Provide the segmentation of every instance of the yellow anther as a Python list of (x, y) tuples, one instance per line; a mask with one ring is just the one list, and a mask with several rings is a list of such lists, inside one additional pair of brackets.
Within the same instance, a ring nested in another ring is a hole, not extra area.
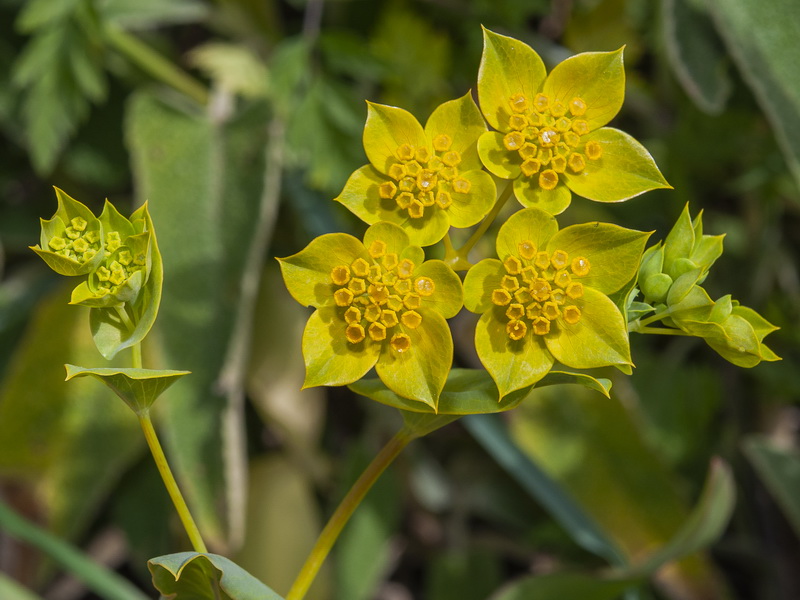
[(410, 310), (414, 310), (419, 308), (421, 303), (421, 298), (418, 294), (414, 293), (408, 293), (403, 299), (403, 303), (406, 308)]
[(368, 262), (362, 258), (357, 258), (351, 265), (352, 273), (357, 277), (361, 277), (363, 278), (369, 276), (369, 268), (370, 266)]
[(422, 166), (416, 161), (411, 161), (405, 165), (407, 173), (412, 177), (417, 177), (421, 170), (422, 170)]
[(512, 297), (508, 290), (502, 289), (495, 289), (492, 293), (491, 299), (492, 303), (498, 306), (503, 306), (508, 305), (511, 301)]
[(371, 244), (368, 250), (371, 257), (376, 259), (384, 255), (386, 251), (387, 246), (385, 242), (381, 240), (374, 240)]
[(540, 278), (531, 284), (530, 291), (532, 295), (537, 301), (542, 302), (550, 299), (552, 288), (549, 282), (544, 279)]
[(530, 266), (527, 266), (522, 269), (521, 273), (522, 279), (524, 282), (528, 283), (532, 281), (538, 277), (538, 273), (534, 267)]
[(541, 316), (541, 304), (535, 302), (530, 304), (526, 308), (526, 314), (527, 318), (533, 321)]
[(569, 260), (568, 255), (565, 251), (561, 250), (557, 250), (553, 252), (550, 261), (553, 267), (558, 270), (563, 269), (569, 264)]
[(401, 353), (405, 352), (410, 349), (411, 345), (411, 339), (407, 334), (399, 333), (394, 335), (391, 339), (390, 344), (393, 349), (398, 352)]
[(562, 314), (563, 318), (567, 323), (572, 325), (576, 324), (580, 321), (581, 315), (580, 309), (577, 306), (571, 305), (564, 308)]
[(397, 196), (396, 201), (398, 207), (404, 210), (408, 208), (414, 200), (415, 198), (413, 194), (409, 192), (402, 192)]
[(596, 141), (588, 141), (585, 146), (584, 151), (587, 157), (591, 160), (597, 160), (601, 158), (603, 151), (602, 147), (600, 143)]
[(523, 259), (530, 260), (535, 256), (537, 250), (533, 242), (529, 240), (525, 240), (518, 244), (518, 248), (520, 255)]
[(63, 250), (67, 244), (66, 239), (65, 241), (63, 237), (55, 236), (48, 241), (48, 245), (52, 250), (57, 251)]
[(352, 306), (345, 311), (344, 316), (345, 321), (349, 324), (360, 323), (362, 316), (361, 310), (354, 306)]
[(435, 151), (440, 152), (445, 152), (450, 149), (452, 144), (452, 140), (449, 135), (444, 134), (440, 134), (435, 137), (433, 141), (433, 146)]
[(550, 105), (550, 112), (553, 116), (557, 118), (562, 117), (566, 114), (567, 110), (567, 106), (560, 101), (556, 100)]
[(424, 206), (419, 200), (415, 199), (411, 203), (408, 207), (408, 211), (409, 217), (416, 219), (424, 216)]
[(569, 109), (572, 115), (577, 117), (584, 115), (587, 109), (587, 105), (580, 97), (575, 97), (570, 100), (569, 105)]
[(580, 136), (573, 131), (569, 131), (564, 133), (563, 138), (567, 146), (573, 148), (579, 145), (580, 141)]
[(460, 164), (462, 159), (460, 153), (456, 151), (447, 151), (442, 157), (442, 162), (446, 165), (450, 167), (455, 167)]
[(550, 165), (553, 170), (557, 173), (564, 173), (566, 169), (567, 163), (566, 159), (562, 155), (557, 155), (552, 158)]
[(395, 312), (400, 311), (403, 307), (402, 298), (398, 295), (390, 295), (385, 305), (386, 309), (389, 311)]
[(584, 135), (589, 133), (589, 127), (588, 122), (582, 119), (575, 119), (572, 124), (572, 128), (575, 133), (579, 135)]
[(365, 332), (363, 327), (359, 324), (350, 324), (346, 329), (345, 335), (348, 341), (349, 342), (354, 344), (363, 341), (365, 338)]
[(539, 93), (534, 99), (534, 107), (537, 112), (542, 113), (546, 111), (549, 107), (549, 97), (544, 94)]
[(537, 154), (538, 150), (537, 146), (527, 141), (519, 150), (518, 152), (521, 158), (525, 160), (534, 158)]
[(95, 272), (96, 275), (99, 281), (108, 281), (112, 273), (104, 266), (99, 266)]
[(368, 291), (369, 296), (371, 297), (373, 301), (379, 304), (385, 304), (388, 299), (389, 295), (389, 290), (386, 286), (374, 283), (369, 286)]
[(404, 161), (409, 161), (413, 159), (415, 154), (414, 146), (407, 144), (403, 144), (396, 149), (396, 155), (399, 160)]
[(565, 288), (571, 283), (571, 277), (569, 273), (565, 270), (561, 270), (557, 272), (554, 278), (554, 282), (558, 287)]
[(401, 321), (403, 325), (411, 329), (415, 329), (420, 326), (422, 322), (422, 318), (420, 314), (414, 310), (410, 310), (403, 313), (401, 317)]
[(448, 167), (446, 166), (438, 171), (439, 176), (448, 181), (450, 181), (457, 177), (459, 173), (457, 168), (453, 167)]
[(584, 276), (588, 274), (590, 270), (590, 265), (589, 261), (584, 257), (580, 256), (573, 259), (571, 265), (571, 269), (574, 275), (579, 276)]
[(346, 288), (341, 288), (334, 293), (334, 300), (337, 306), (344, 307), (348, 306), (352, 303), (354, 296), (353, 292)]
[(522, 287), (514, 292), (514, 298), (518, 303), (522, 304), (526, 304), (532, 301), (534, 299), (527, 288)]
[(416, 161), (421, 164), (425, 164), (429, 161), (431, 157), (431, 153), (427, 147), (421, 146), (416, 149), (415, 156)]
[(425, 192), (420, 192), (417, 197), (420, 203), (425, 207), (429, 207), (435, 205), (435, 194), (431, 191), (427, 191)]
[(541, 309), (541, 314), (543, 316), (551, 321), (555, 320), (561, 313), (558, 304), (552, 301), (547, 301), (549, 302), (545, 302)]
[(364, 318), (368, 321), (372, 323), (378, 321), (382, 315), (382, 311), (381, 307), (377, 304), (372, 303), (365, 307), (364, 314)]
[(558, 184), (559, 179), (557, 172), (551, 169), (549, 169), (542, 172), (539, 176), (539, 184), (542, 189), (549, 190), (553, 190)]
[(406, 176), (401, 179), (399, 183), (399, 190), (402, 192), (414, 192), (416, 185), (416, 179), (410, 176)]
[(561, 117), (556, 121), (555, 126), (556, 130), (560, 133), (565, 133), (570, 130), (571, 126), (571, 121), (565, 117)]
[(585, 167), (585, 162), (582, 155), (577, 153), (572, 153), (569, 157), (568, 162), (569, 166), (572, 171), (576, 173), (580, 173)]
[(519, 93), (511, 96), (509, 100), (509, 104), (511, 109), (514, 113), (525, 113), (528, 109), (528, 100), (523, 94)]
[(75, 240), (81, 237), (81, 232), (76, 230), (75, 229), (71, 227), (67, 227), (65, 231), (65, 235), (70, 239)]
[(363, 294), (366, 290), (366, 283), (364, 279), (358, 278), (352, 278), (348, 283), (347, 289), (354, 295), (358, 295)]
[(543, 317), (538, 317), (532, 321), (532, 328), (534, 333), (541, 336), (548, 334), (550, 331), (550, 322), (547, 318)]
[(453, 191), (457, 193), (464, 194), (468, 193), (471, 187), (471, 183), (467, 179), (463, 178), (458, 178), (453, 181), (452, 184)]
[(520, 287), (519, 282), (517, 278), (509, 275), (505, 275), (501, 280), (501, 287), (511, 292), (512, 291), (516, 290)]
[(509, 256), (503, 263), (507, 273), (511, 275), (515, 275), (519, 274), (522, 268), (522, 263), (517, 257), (513, 256)]
[(391, 178), (398, 181), (402, 179), (407, 175), (407, 171), (405, 166), (399, 163), (394, 163), (389, 167), (388, 174)]
[(525, 312), (525, 308), (522, 304), (518, 303), (513, 303), (508, 306), (505, 315), (511, 320), (516, 320), (520, 319), (524, 316)]
[(517, 131), (512, 131), (504, 136), (503, 141), (504, 145), (507, 150), (512, 151), (518, 150), (522, 147), (525, 142), (525, 136), (521, 132)]
[(437, 192), (435, 199), (436, 204), (441, 208), (444, 209), (448, 208), (452, 203), (452, 199), (449, 193), (443, 190)]
[(434, 293), (435, 289), (435, 285), (433, 280), (427, 277), (420, 277), (415, 280), (414, 285), (416, 292), (420, 295), (424, 297), (429, 297)]
[(541, 168), (541, 164), (539, 160), (535, 159), (528, 159), (523, 162), (520, 167), (522, 172), (525, 176), (529, 177), (533, 175), (538, 172)]
[(538, 135), (539, 141), (539, 145), (543, 147), (551, 147), (557, 144), (560, 140), (560, 135), (554, 128), (547, 127), (540, 130)]
[(573, 299), (577, 299), (583, 296), (583, 285), (579, 282), (572, 282), (566, 287), (565, 291), (568, 296)]
[[(398, 257), (396, 253), (385, 253), (382, 259), (382, 265), (385, 269), (390, 271), (397, 267), (398, 263)], [(386, 276), (388, 273), (384, 275), (384, 282)]]
[(523, 115), (519, 114), (512, 114), (509, 119), (509, 124), (510, 128), (514, 130), (521, 131), (526, 128), (529, 124), (529, 120)]
[[(117, 259), (122, 265), (126, 266), (130, 265), (133, 261), (133, 257), (128, 250), (123, 250), (118, 253)], [(75, 244), (73, 244), (73, 248), (75, 248)], [(78, 241), (83, 241), (82, 239)], [(88, 243), (87, 246), (88, 249)]]
[(508, 335), (512, 340), (517, 341), (521, 339), (526, 335), (527, 331), (527, 325), (523, 321), (517, 320), (512, 320), (507, 323), (506, 330)]
[(383, 341), (386, 337), (386, 327), (380, 323), (374, 322), (368, 327), (368, 331), (370, 338), (374, 341)]
[(379, 196), (384, 199), (389, 199), (393, 198), (396, 193), (398, 188), (394, 183), (390, 181), (386, 181), (378, 187)]
[(416, 184), (419, 189), (423, 191), (429, 191), (435, 188), (438, 178), (435, 172), (431, 171), (427, 169), (423, 169), (418, 175), (416, 180)]
[(398, 324), (397, 311), (390, 309), (388, 310), (383, 310), (381, 314), (381, 322), (388, 328), (394, 327)]
[(550, 257), (546, 251), (541, 251), (536, 254), (536, 257), (534, 263), (540, 270), (546, 270), (550, 265)]
[(74, 241), (72, 245), (72, 249), (77, 253), (82, 254), (88, 250), (89, 246), (88, 242), (83, 238), (79, 238)]

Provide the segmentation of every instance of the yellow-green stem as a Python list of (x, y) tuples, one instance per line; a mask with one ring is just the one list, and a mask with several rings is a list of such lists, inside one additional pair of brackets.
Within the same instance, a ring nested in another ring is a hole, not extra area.
[(148, 410), (139, 415), (139, 420), (149, 447), (162, 479), (195, 551), (201, 553), (206, 553), (207, 549), (203, 540), (168, 464), (164, 453), (155, 431)]
[(142, 369), (143, 365), (141, 343), (137, 343), (132, 346), (132, 364), (133, 368), (138, 369)]
[(649, 327), (640, 327), (633, 331), (638, 333), (649, 334), (669, 335), (682, 336), (689, 336), (690, 334), (678, 329), (663, 328)]
[(347, 522), (367, 493), (383, 472), (414, 437), (404, 428), (390, 440), (368, 466), (343, 499), (321, 533), (287, 596), (285, 600), (302, 600), (313, 582), (320, 568)]
[(484, 219), (476, 230), (458, 252), (462, 256), (466, 258), (468, 254), (485, 233), (494, 221), (510, 196), (512, 195), (513, 189), (513, 180), (509, 180), (505, 188), (490, 212)]

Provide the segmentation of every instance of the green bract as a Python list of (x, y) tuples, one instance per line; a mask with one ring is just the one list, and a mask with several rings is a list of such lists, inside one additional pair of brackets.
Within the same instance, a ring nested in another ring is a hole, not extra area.
[(595, 201), (614, 202), (625, 200), (653, 189), (670, 187), (645, 148), (630, 136), (616, 129), (604, 127), (618, 112), (623, 103), (625, 79), (621, 49), (615, 52), (582, 53), (563, 61), (547, 76), (542, 60), (534, 50), (520, 41), (484, 30), (484, 49), (478, 77), (478, 92), (481, 110), (489, 124), (496, 130), (482, 134), (478, 143), (479, 155), (487, 169), (498, 177), (514, 180), (514, 194), (524, 206), (535, 206), (553, 214), (559, 214), (570, 204), (572, 192)]
[(371, 224), (381, 221), (391, 222), (405, 228), (412, 244), (427, 246), (440, 241), (451, 226), (462, 228), (472, 226), (485, 216), (496, 199), (496, 188), (490, 175), (482, 170), (476, 147), (479, 136), (486, 131), (486, 126), (470, 95), (466, 94), (462, 98), (444, 103), (432, 113), (424, 129), (412, 115), (403, 109), (370, 103), (363, 137), (365, 150), (370, 163), (354, 172), (336, 199), (364, 221)]
[(406, 231), (391, 223), (381, 222), (368, 227), (362, 242), (349, 235), (340, 233), (328, 234), (315, 239), (301, 253), (279, 260), (286, 285), (292, 296), (300, 303), (317, 309), (311, 316), (305, 329), (302, 344), (306, 367), (305, 387), (349, 384), (361, 379), (373, 366), (386, 386), (400, 396), (421, 402), (435, 408), (452, 362), (453, 346), (451, 335), (445, 319), (454, 316), (462, 306), (461, 280), (440, 260), (424, 261), (424, 251), (410, 244)]
[(121, 215), (108, 200), (100, 217), (95, 217), (89, 208), (56, 188), (59, 209), (51, 220), (42, 220), (41, 244), (31, 248), (52, 268), (60, 274), (70, 276), (89, 275), (72, 291), (71, 304), (90, 306), (90, 322), (95, 343), (103, 356), (110, 359), (122, 349), (140, 342), (149, 331), (156, 317), (160, 301), (163, 276), (162, 264), (151, 219), (146, 204), (135, 211), (129, 219)]
[(548, 373), (556, 360), (569, 367), (581, 369), (613, 365), (628, 366), (631, 362), (626, 323), (619, 309), (607, 296), (623, 288), (635, 276), (648, 234), (602, 223), (574, 225), (559, 231), (555, 218), (542, 210), (530, 208), (513, 214), (500, 229), (497, 238), (497, 253), (500, 259), (485, 259), (468, 271), (464, 284), (465, 305), (470, 311), (482, 314), (476, 329), (475, 342), (479, 358), (496, 383), (501, 396), (533, 384)]

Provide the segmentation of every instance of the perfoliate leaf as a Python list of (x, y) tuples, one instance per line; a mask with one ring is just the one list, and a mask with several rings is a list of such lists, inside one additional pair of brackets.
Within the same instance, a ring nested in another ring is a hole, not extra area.
[(153, 576), (153, 584), (162, 596), (174, 600), (283, 600), (279, 595), (227, 558), (213, 554), (201, 554), (193, 552), (184, 552), (153, 558), (148, 561), (148, 567)]
[(181, 377), (191, 373), (187, 371), (122, 368), (87, 368), (66, 364), (67, 375), (66, 380), (81, 377), (89, 376), (100, 380), (119, 396), (137, 415), (147, 412), (158, 397)]

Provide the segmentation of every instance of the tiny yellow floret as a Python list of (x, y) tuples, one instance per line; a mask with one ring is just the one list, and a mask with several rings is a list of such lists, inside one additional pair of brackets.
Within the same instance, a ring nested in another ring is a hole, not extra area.
[(528, 100), (523, 94), (519, 93), (520, 94), (514, 94), (509, 100), (509, 104), (513, 112), (518, 113), (525, 113), (528, 109)]
[(400, 353), (405, 352), (410, 349), (411, 345), (411, 341), (410, 337), (406, 334), (402, 333), (398, 333), (393, 336), (390, 342), (391, 347), (396, 351)]
[(349, 324), (360, 323), (362, 316), (361, 310), (356, 307), (352, 306), (345, 311), (344, 316), (345, 321)]
[(577, 306), (572, 305), (564, 307), (562, 315), (564, 319), (567, 323), (572, 325), (576, 324), (580, 321), (581, 315), (580, 309)]
[(568, 296), (573, 299), (579, 298), (583, 296), (583, 285), (579, 282), (571, 282), (567, 287), (565, 291)]
[(512, 320), (507, 323), (506, 330), (508, 335), (512, 340), (517, 341), (523, 338), (527, 332), (527, 325), (523, 321), (517, 320)]
[(363, 278), (369, 276), (369, 268), (370, 266), (368, 262), (362, 258), (357, 258), (351, 265), (352, 273), (357, 277)]
[(338, 289), (334, 294), (334, 300), (337, 305), (341, 307), (350, 306), (354, 298), (354, 294), (350, 290), (346, 288)]
[(379, 195), (382, 199), (390, 199), (394, 197), (398, 189), (394, 182), (390, 181), (386, 181), (380, 185), (378, 189)]
[(342, 286), (347, 284), (350, 280), (350, 270), (348, 266), (344, 265), (340, 265), (333, 268), (331, 272), (331, 279), (334, 284)]
[(399, 181), (407, 175), (407, 171), (404, 165), (398, 163), (394, 163), (389, 167), (388, 174), (392, 179)]
[(589, 133), (589, 127), (588, 122), (582, 119), (575, 119), (572, 124), (572, 129), (576, 134), (581, 135), (585, 135)]
[(67, 246), (67, 242), (63, 238), (58, 236), (54, 236), (48, 241), (48, 245), (52, 250), (57, 251), (63, 250)]
[(440, 208), (445, 209), (449, 207), (453, 202), (451, 197), (449, 193), (443, 190), (437, 192), (435, 199), (436, 204), (438, 204)]
[(513, 256), (509, 256), (503, 263), (507, 273), (511, 275), (516, 275), (520, 273), (522, 267), (522, 263), (517, 257)]
[(557, 250), (553, 252), (551, 257), (550, 262), (554, 268), (558, 270), (563, 269), (569, 264), (568, 255), (565, 251), (561, 250)]
[(532, 325), (534, 333), (541, 336), (548, 334), (550, 331), (550, 322), (547, 318), (543, 317), (538, 317), (532, 320)]
[(424, 205), (420, 201), (415, 199), (411, 203), (408, 207), (408, 213), (411, 218), (415, 219), (420, 218), (424, 216)]
[(536, 255), (534, 263), (539, 269), (543, 270), (547, 269), (550, 265), (550, 257), (546, 251), (539, 251)]
[(520, 286), (517, 278), (509, 275), (505, 275), (501, 280), (501, 287), (511, 292), (518, 289)]
[(602, 147), (600, 143), (596, 141), (588, 141), (585, 146), (584, 151), (587, 157), (591, 160), (599, 160), (602, 156), (603, 151)]
[(403, 144), (396, 149), (396, 155), (399, 160), (404, 161), (408, 161), (413, 159), (415, 155), (415, 148), (411, 144)]
[(584, 115), (587, 109), (586, 103), (579, 97), (573, 97), (569, 102), (569, 109), (572, 115), (578, 117)]
[(420, 277), (415, 280), (414, 285), (416, 292), (420, 295), (424, 297), (428, 297), (432, 295), (435, 290), (435, 285), (433, 280), (427, 277)]
[(370, 338), (374, 341), (383, 341), (386, 337), (386, 327), (380, 323), (376, 322), (372, 322), (368, 329)]
[(403, 299), (403, 303), (406, 308), (410, 310), (414, 310), (419, 308), (421, 303), (421, 299), (419, 295), (414, 293), (408, 293)]
[(406, 279), (412, 276), (415, 266), (413, 262), (409, 259), (402, 259), (398, 265), (397, 270), (398, 276), (402, 279)]
[(411, 329), (416, 329), (421, 325), (422, 321), (422, 316), (417, 312), (413, 310), (409, 310), (402, 314), (401, 319), (403, 325)]
[(365, 338), (365, 332), (363, 327), (359, 324), (350, 324), (346, 329), (345, 335), (348, 341), (349, 342), (354, 344), (363, 341)]
[(572, 171), (576, 173), (580, 173), (585, 167), (585, 162), (582, 155), (578, 153), (572, 153), (569, 157), (568, 162), (569, 166)]
[(384, 269), (390, 271), (396, 268), (398, 264), (398, 257), (396, 253), (386, 253), (383, 257), (381, 262)]
[(529, 121), (525, 115), (517, 114), (512, 114), (509, 119), (509, 124), (510, 128), (514, 130), (521, 131), (525, 129), (529, 125)]
[(364, 279), (358, 278), (352, 278), (348, 284), (347, 290), (348, 289), (355, 295), (363, 294), (366, 290), (366, 283)]
[(537, 252), (536, 247), (532, 241), (526, 240), (518, 244), (518, 249), (521, 257), (527, 260), (531, 260)]
[(518, 303), (513, 303), (508, 306), (506, 312), (506, 316), (511, 320), (519, 320), (524, 316), (525, 312), (525, 308), (522, 304)]
[(383, 310), (381, 314), (381, 322), (388, 328), (394, 327), (399, 323), (398, 319), (397, 314), (395, 310)]
[(505, 148), (510, 151), (519, 150), (525, 143), (525, 137), (521, 132), (517, 131), (512, 131), (504, 136), (503, 141)]
[(579, 276), (584, 276), (588, 274), (590, 270), (590, 265), (589, 261), (584, 257), (580, 256), (573, 259), (571, 265), (571, 269), (574, 275)]
[(523, 174), (527, 177), (529, 177), (537, 173), (541, 168), (541, 162), (536, 159), (528, 159), (523, 162), (520, 167)]
[(542, 172), (539, 176), (539, 183), (540, 187), (546, 190), (553, 190), (557, 185), (559, 180), (558, 175), (554, 170), (549, 169)]
[(534, 99), (534, 107), (536, 111), (542, 113), (546, 111), (549, 107), (549, 98), (547, 95), (539, 93)]
[(448, 135), (444, 134), (439, 134), (434, 138), (433, 143), (434, 150), (438, 152), (445, 152), (449, 150), (452, 144), (452, 139)]
[(510, 292), (504, 289), (495, 289), (492, 293), (491, 299), (492, 303), (498, 306), (504, 306), (510, 303), (512, 298)]

